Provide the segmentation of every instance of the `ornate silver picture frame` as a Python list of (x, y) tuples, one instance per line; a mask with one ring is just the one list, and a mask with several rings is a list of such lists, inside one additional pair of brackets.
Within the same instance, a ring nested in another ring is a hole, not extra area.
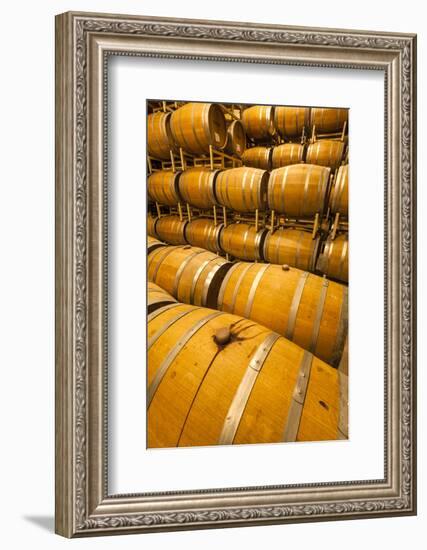
[[(56, 532), (66, 537), (239, 526), (407, 515), (416, 514), (416, 184), (416, 36), (408, 34), (305, 28), (229, 22), (186, 20), (69, 12), (56, 17), (56, 511)], [(384, 444), (384, 478), (376, 479), (254, 487), (116, 495), (108, 492), (107, 305), (107, 245), (106, 218), (108, 57), (113, 56), (135, 56), (197, 60), (211, 63), (217, 61), (360, 69), (380, 71), (384, 74), (385, 257), (384, 276), (385, 285)]]

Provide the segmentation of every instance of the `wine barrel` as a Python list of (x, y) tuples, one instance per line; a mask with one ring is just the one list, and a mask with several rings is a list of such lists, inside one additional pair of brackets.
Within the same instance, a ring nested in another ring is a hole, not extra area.
[(181, 173), (178, 184), (180, 197), (181, 196), (183, 201), (199, 209), (209, 209), (215, 204), (217, 204), (214, 195), (214, 183), (219, 171), (217, 170), (213, 170), (203, 167), (193, 167), (195, 168), (190, 168)]
[(274, 119), (274, 106), (255, 105), (245, 109), (242, 114), (242, 120), (247, 136), (253, 139), (262, 141), (271, 139), (271, 136), (275, 134)]
[(348, 282), (348, 237), (347, 232), (339, 235), (334, 239), (329, 239), (325, 242), (323, 250), (320, 255), (317, 264), (317, 269), (328, 277), (344, 282)]
[(215, 183), (215, 195), (216, 199), (219, 204), (240, 212), (253, 212), (257, 209), (264, 210), (266, 206), (268, 178), (269, 176), (268, 172), (264, 170), (244, 166), (244, 167), (233, 168), (222, 171), (218, 174)]
[(249, 318), (283, 335), (330, 364), (337, 367), (342, 354), (347, 329), (347, 287), (299, 269), (271, 264), (236, 262), (228, 272), (221, 286), (218, 298), (217, 309)]
[(157, 248), (164, 246), (166, 246), (165, 243), (164, 243), (149, 235), (147, 237), (147, 252), (148, 254), (153, 251)]
[(149, 281), (148, 280), (147, 287), (147, 313), (149, 314), (158, 309), (162, 307), (167, 306), (170, 304), (177, 303), (176, 299), (174, 298), (167, 292), (159, 286)]
[(179, 216), (173, 215), (165, 216), (158, 219), (155, 227), (157, 235), (163, 241), (175, 245), (186, 244), (185, 233), (185, 228), (188, 222), (185, 220), (180, 220)]
[(149, 155), (158, 159), (165, 160), (170, 160), (170, 152), (176, 150), (170, 130), (170, 118), (171, 114), (159, 111), (154, 113), (149, 114), (147, 118), (147, 146)]
[(171, 133), (174, 140), (182, 149), (191, 154), (200, 155), (205, 155), (209, 154), (209, 146), (212, 145), (217, 149), (221, 149), (225, 146), (227, 134), (225, 118), (222, 110), (219, 105), (210, 103), (199, 103), (191, 102), (185, 104), (172, 113), (170, 121)]
[(219, 287), (226, 273), (232, 264), (223, 258), (204, 249), (188, 246), (165, 247), (155, 251), (148, 256), (148, 280), (157, 284), (167, 291), (179, 301), (189, 304), (213, 307), (216, 303)]
[(170, 170), (160, 170), (155, 172), (154, 172), (148, 177), (147, 184), (148, 193), (152, 200), (162, 205), (172, 206), (176, 206), (180, 201), (178, 190), (178, 186), (179, 172), (174, 172)]
[(287, 143), (274, 147), (272, 151), (272, 168), (274, 169), (293, 164), (298, 164), (303, 162), (304, 154), (304, 146), (300, 144), (291, 143)]
[(324, 206), (328, 185), (330, 169), (325, 167), (309, 164), (296, 164), (272, 170), (268, 185), (268, 202), (269, 208), (277, 212), (286, 214), (289, 217), (298, 219), (311, 218), (317, 213), (322, 213)]
[(246, 150), (242, 156), (242, 161), (244, 165), (265, 170), (271, 170), (271, 148), (267, 147), (253, 147)]
[(349, 199), (348, 176), (348, 165), (342, 165), (338, 170), (336, 177), (335, 182), (332, 188), (330, 199), (330, 208), (332, 213), (334, 214), (338, 213), (344, 217), (348, 217), (348, 203)]
[(348, 405), (347, 376), (293, 343), (264, 327), (235, 315), (182, 304), (177, 304), (154, 315), (148, 322), (147, 419), (148, 448), (263, 443), (348, 439), (348, 431), (346, 422)]
[(222, 250), (232, 256), (243, 260), (256, 261), (263, 259), (262, 252), (267, 229), (261, 229), (257, 231), (254, 225), (250, 225), (245, 223), (234, 223), (224, 227), (220, 235), (220, 245)]
[(316, 259), (320, 241), (319, 237), (312, 239), (312, 232), (295, 229), (278, 229), (274, 233), (268, 232), (264, 243), (263, 256), (266, 262), (282, 265), (287, 265), (309, 271), (315, 271)]
[(304, 128), (309, 126), (310, 118), (310, 109), (305, 107), (275, 107), (275, 114), (274, 118), (275, 126), (280, 135), (284, 138), (301, 137)]
[(306, 163), (330, 167), (332, 171), (339, 167), (342, 161), (344, 152), (345, 145), (344, 142), (336, 140), (319, 140), (309, 145), (307, 149), (306, 159)]
[(246, 135), (244, 127), (240, 120), (233, 120), (227, 129), (227, 139), (225, 148), (225, 152), (230, 155), (240, 157), (244, 152), (246, 148)]
[(155, 229), (158, 218), (150, 215), (148, 215), (147, 218), (147, 235), (153, 238), (158, 238), (158, 236)]
[(315, 130), (317, 134), (342, 132), (345, 121), (348, 122), (348, 109), (330, 108), (311, 108), (311, 114), (310, 121), (311, 127), (315, 126)]
[(215, 225), (214, 219), (204, 218), (195, 218), (190, 221), (186, 227), (185, 232), (185, 237), (188, 243), (193, 246), (202, 248), (216, 253), (221, 251), (219, 237), (220, 239), (220, 234), (223, 228), (223, 224), (219, 224)]

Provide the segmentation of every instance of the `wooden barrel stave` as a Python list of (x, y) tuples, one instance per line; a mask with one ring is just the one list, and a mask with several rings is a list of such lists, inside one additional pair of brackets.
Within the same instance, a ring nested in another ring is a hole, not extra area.
[(158, 218), (155, 227), (156, 233), (159, 239), (173, 245), (182, 245), (187, 244), (185, 237), (185, 228), (188, 222), (185, 220), (180, 220), (179, 216), (171, 215)]
[(292, 138), (301, 136), (304, 128), (309, 127), (310, 117), (310, 108), (302, 107), (283, 107), (279, 106), (275, 108), (275, 115), (274, 120), (276, 129), (283, 138)]
[(242, 161), (245, 167), (247, 166), (264, 170), (271, 170), (271, 148), (259, 146), (250, 148), (245, 151), (242, 156)]
[(221, 310), (251, 319), (281, 334), (322, 359), (336, 366), (342, 353), (342, 332), (346, 332), (345, 311), (341, 311), (346, 303), (347, 287), (295, 268), (284, 271), (281, 266), (270, 264), (252, 264), (245, 262), (237, 262), (230, 270), (224, 279), (219, 292), (217, 307)]
[(348, 246), (348, 236), (346, 233), (342, 233), (334, 239), (329, 239), (325, 242), (323, 251), (320, 255), (317, 263), (317, 267), (320, 272), (324, 273), (327, 277), (348, 283), (348, 277), (349, 273), (348, 260), (349, 255)]
[(343, 158), (345, 146), (344, 142), (336, 140), (318, 140), (307, 147), (306, 162), (309, 164), (313, 164), (328, 167), (335, 171), (340, 165)]
[(324, 167), (311, 164), (296, 164), (273, 170), (270, 175), (268, 186), (268, 202), (269, 208), (279, 213), (284, 213), (289, 217), (298, 219), (311, 218), (317, 213), (322, 213), (325, 206), (325, 199), (327, 192), (330, 172), (329, 168)]
[(215, 253), (221, 252), (220, 243), (220, 235), (223, 228), (223, 224), (219, 224), (215, 225), (214, 219), (198, 217), (190, 221), (186, 227), (185, 234), (186, 239), (190, 245), (208, 250)]
[(304, 156), (304, 146), (300, 144), (292, 143), (286, 143), (281, 145), (274, 147), (272, 151), (272, 168), (274, 169), (282, 167), (293, 164), (299, 164), (303, 162)]
[(189, 102), (185, 104), (172, 113), (170, 121), (171, 133), (175, 142), (187, 152), (196, 155), (208, 155), (210, 144), (217, 149), (221, 149), (225, 146), (227, 134), (226, 127), (225, 118), (221, 108), (218, 104)]
[(149, 175), (147, 182), (147, 187), (148, 193), (152, 200), (162, 205), (172, 206), (176, 206), (180, 201), (178, 189), (179, 172), (174, 172), (170, 170), (159, 170)]
[(165, 243), (164, 243), (153, 237), (149, 235), (147, 235), (147, 254), (148, 254), (156, 249), (160, 247), (166, 246)]
[(257, 232), (255, 226), (244, 223), (229, 224), (223, 228), (220, 237), (220, 245), (222, 250), (234, 257), (245, 260), (254, 261), (258, 261), (263, 259), (262, 253), (264, 241), (267, 231), (266, 229), (259, 229)]
[(166, 291), (161, 287), (157, 285), (150, 281), (148, 281), (147, 286), (147, 310), (148, 314), (149, 314), (158, 309), (169, 304), (177, 303), (174, 297), (173, 297)]
[(194, 167), (186, 170), (181, 173), (178, 182), (179, 195), (180, 195), (183, 201), (199, 209), (210, 209), (213, 205), (217, 204), (214, 195), (214, 183), (219, 171), (217, 170), (213, 170), (203, 167)]
[(234, 156), (241, 157), (244, 152), (246, 148), (246, 135), (244, 127), (240, 120), (234, 120), (227, 126), (227, 139), (226, 144), (224, 150), (227, 154)]
[(269, 176), (267, 171), (256, 168), (246, 167), (239, 167), (225, 170), (220, 172), (216, 178), (214, 190), (217, 202), (221, 205), (240, 212), (253, 212), (257, 209), (264, 210), (266, 206), (268, 181)]
[(245, 109), (242, 114), (242, 120), (247, 136), (255, 140), (269, 140), (275, 132), (274, 123), (274, 106), (255, 105)]
[[(252, 322), (233, 315), (200, 308), (187, 312), (180, 304), (164, 313), (167, 328), (148, 350), (148, 447), (158, 447), (281, 442), (285, 440), (325, 440), (338, 438), (340, 402), (338, 372), (291, 342)], [(294, 403), (293, 396), (303, 361), (307, 362), (307, 354), (310, 365), (310, 375), (301, 413), (292, 433), (290, 413)], [(222, 345), (217, 344), (215, 336), (219, 330), (225, 328), (230, 330), (230, 340)], [(162, 330), (162, 318), (158, 316), (153, 334)], [(255, 359), (259, 361), (257, 371), (250, 366)], [(171, 357), (169, 365), (165, 363), (165, 357)], [(253, 378), (248, 386), (248, 374)], [(186, 345), (177, 346), (180, 341)]]
[(156, 224), (159, 218), (149, 215), (147, 217), (147, 235), (153, 238), (158, 239), (158, 235), (156, 231)]
[(311, 127), (315, 126), (316, 132), (317, 134), (341, 132), (343, 129), (344, 123), (348, 122), (348, 109), (332, 108), (311, 108), (311, 114), (310, 121)]
[(147, 142), (148, 154), (153, 157), (162, 160), (170, 160), (170, 152), (176, 150), (170, 130), (170, 118), (171, 114), (158, 111), (147, 116)]
[(348, 217), (349, 188), (348, 185), (348, 165), (342, 165), (338, 170), (334, 184), (331, 191), (330, 201), (330, 205), (331, 213), (334, 214), (339, 213), (341, 216)]
[(266, 262), (280, 265), (284, 264), (308, 271), (314, 271), (318, 249), (320, 241), (319, 237), (312, 239), (312, 232), (295, 229), (280, 229), (272, 233), (268, 233), (264, 242), (263, 255)]

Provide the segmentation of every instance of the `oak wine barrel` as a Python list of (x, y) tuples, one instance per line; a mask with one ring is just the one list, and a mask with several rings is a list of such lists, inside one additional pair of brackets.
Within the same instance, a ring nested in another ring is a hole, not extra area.
[(152, 200), (162, 205), (175, 206), (180, 202), (178, 187), (179, 172), (174, 172), (170, 170), (159, 170), (149, 175), (147, 182), (147, 187), (148, 193)]
[(344, 217), (348, 217), (349, 188), (348, 185), (348, 165), (343, 165), (338, 169), (334, 184), (331, 191), (330, 200), (330, 208), (332, 213), (334, 214), (338, 213)]
[(193, 246), (202, 248), (216, 253), (221, 252), (220, 243), (220, 235), (223, 228), (223, 224), (219, 224), (215, 225), (214, 219), (200, 217), (191, 220), (187, 225), (185, 231), (185, 236), (188, 243)]
[(173, 215), (168, 215), (158, 219), (155, 227), (157, 235), (159, 239), (170, 244), (177, 245), (183, 244), (187, 244), (185, 237), (185, 228), (187, 224), (187, 220), (180, 220), (179, 216)]
[(148, 320), (147, 418), (148, 448), (262, 443), (348, 439), (347, 413), (348, 403), (347, 377), (302, 348), (264, 327), (232, 314), (181, 304), (177, 304), (152, 313)]
[(342, 132), (345, 121), (348, 122), (348, 109), (332, 108), (311, 108), (311, 114), (310, 121), (311, 127), (315, 126), (315, 130), (317, 134)]
[(157, 284), (167, 291), (179, 301), (189, 304), (213, 307), (216, 303), (220, 285), (226, 273), (232, 264), (223, 258), (207, 250), (189, 246), (170, 246), (156, 250), (148, 256), (148, 263), (147, 274), (148, 280)]
[(334, 279), (348, 283), (348, 276), (349, 272), (348, 261), (348, 233), (342, 233), (334, 239), (329, 239), (325, 242), (324, 247), (319, 257), (317, 264), (317, 269), (328, 277)]
[(338, 366), (342, 354), (347, 331), (347, 287), (343, 285), (292, 267), (258, 263), (236, 262), (228, 272), (221, 286), (218, 298), (217, 309), (242, 316), (255, 321), (284, 336), (333, 366)]
[(337, 169), (340, 165), (343, 159), (345, 146), (344, 142), (337, 140), (318, 140), (307, 147), (306, 162), (309, 164), (314, 164), (329, 167), (333, 170)]
[(149, 314), (159, 308), (177, 302), (173, 297), (159, 286), (149, 281), (148, 280), (147, 287), (147, 313)]
[(322, 213), (325, 205), (325, 199), (327, 192), (330, 173), (330, 169), (325, 167), (311, 164), (297, 164), (271, 170), (268, 186), (268, 202), (269, 208), (277, 212), (286, 214), (287, 217), (299, 219), (311, 218), (317, 213)]
[(320, 241), (318, 237), (313, 239), (311, 231), (306, 231), (290, 228), (285, 228), (268, 233), (264, 242), (263, 256), (266, 262), (282, 265), (287, 265), (309, 271), (315, 271), (316, 259)]
[(274, 119), (274, 106), (255, 105), (245, 109), (242, 114), (242, 120), (247, 136), (257, 141), (257, 140), (262, 141), (271, 139), (271, 136), (275, 134)]
[(218, 175), (215, 182), (215, 195), (217, 202), (221, 205), (240, 212), (253, 212), (257, 209), (264, 210), (266, 206), (267, 194), (267, 188), (269, 175), (267, 171), (256, 168), (244, 167), (233, 168), (221, 171)]
[(244, 127), (240, 120), (233, 120), (229, 125), (227, 129), (227, 138), (226, 145), (224, 151), (230, 155), (234, 156), (241, 157), (244, 152), (246, 148), (246, 135)]
[(218, 104), (189, 102), (185, 104), (172, 113), (170, 124), (171, 133), (174, 140), (183, 150), (191, 154), (198, 155), (205, 155), (209, 154), (209, 146), (211, 145), (217, 149), (221, 149), (225, 146), (227, 134), (225, 118), (222, 109)]
[(245, 151), (242, 156), (242, 161), (244, 166), (248, 166), (265, 170), (271, 170), (271, 155), (272, 153), (271, 148), (259, 146), (250, 148)]
[(280, 106), (275, 108), (275, 113), (274, 120), (276, 129), (283, 138), (293, 138), (301, 136), (304, 128), (308, 128), (310, 120), (310, 108), (302, 107), (284, 107)]
[(293, 164), (298, 164), (303, 162), (304, 156), (304, 146), (300, 144), (292, 143), (287, 143), (274, 147), (272, 151), (272, 168), (274, 169)]
[(255, 226), (245, 223), (233, 223), (224, 227), (220, 235), (220, 245), (222, 250), (232, 256), (243, 260), (254, 261), (258, 261), (263, 259), (262, 252), (265, 238), (267, 233), (267, 229), (259, 229), (257, 232)]
[(147, 235), (147, 252), (148, 254), (153, 251), (157, 248), (164, 246), (166, 246), (165, 243), (164, 243), (153, 237), (149, 235)]
[(214, 195), (214, 183), (219, 171), (217, 170), (213, 170), (203, 167), (196, 167), (187, 169), (181, 173), (178, 182), (179, 193), (183, 201), (199, 209), (210, 209), (216, 202)]
[(158, 159), (165, 160), (170, 160), (170, 152), (176, 150), (170, 130), (170, 119), (171, 113), (165, 113), (161, 111), (158, 111), (147, 115), (147, 146), (149, 155)]
[(147, 217), (147, 235), (153, 238), (158, 239), (158, 236), (155, 229), (156, 228), (156, 224), (159, 218), (149, 215)]

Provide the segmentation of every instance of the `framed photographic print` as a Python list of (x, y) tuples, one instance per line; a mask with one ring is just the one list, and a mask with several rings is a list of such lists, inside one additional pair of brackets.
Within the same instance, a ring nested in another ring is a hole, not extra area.
[(68, 12), (56, 17), (56, 532), (68, 537), (416, 514), (415, 333), (415, 179), (416, 39), (414, 35)]

